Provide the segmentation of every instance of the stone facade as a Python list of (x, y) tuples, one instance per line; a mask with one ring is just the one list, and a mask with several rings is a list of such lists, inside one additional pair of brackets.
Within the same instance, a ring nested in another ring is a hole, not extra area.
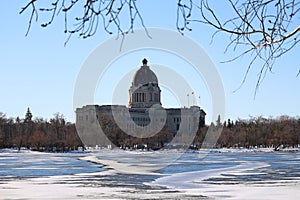
[[(161, 92), (156, 75), (147, 65), (147, 61), (145, 58), (141, 67), (135, 74), (129, 90), (129, 102), (128, 107), (121, 105), (87, 105), (76, 109), (76, 127), (79, 135), (85, 144), (89, 146), (96, 145), (104, 146), (111, 143), (105, 136), (104, 129), (107, 130), (108, 127), (101, 127), (104, 126), (117, 126), (124, 132), (134, 137), (146, 138), (154, 135), (163, 128), (166, 128), (173, 136), (180, 134), (184, 136), (196, 131), (200, 127), (205, 125), (205, 117), (206, 113), (198, 106), (192, 106), (189, 108), (170, 108), (166, 109), (162, 107), (161, 100)], [(106, 125), (100, 122), (105, 119), (113, 120), (113, 125), (111, 124)]]

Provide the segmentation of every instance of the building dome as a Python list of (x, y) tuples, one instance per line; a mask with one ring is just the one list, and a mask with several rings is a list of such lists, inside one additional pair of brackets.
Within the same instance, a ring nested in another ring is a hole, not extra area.
[(132, 84), (137, 87), (137, 86), (141, 86), (150, 83), (156, 83), (157, 85), (158, 81), (157, 76), (155, 74), (147, 65), (147, 60), (145, 59), (144, 58), (142, 62), (143, 64), (139, 70), (137, 71), (133, 77), (133, 79)]
[(147, 60), (143, 59), (141, 68), (137, 71), (133, 77), (132, 85), (131, 86), (129, 90), (129, 107), (132, 108), (149, 108), (154, 105), (161, 105), (160, 98), (161, 91), (158, 85), (158, 81), (157, 77), (153, 71), (147, 65)]

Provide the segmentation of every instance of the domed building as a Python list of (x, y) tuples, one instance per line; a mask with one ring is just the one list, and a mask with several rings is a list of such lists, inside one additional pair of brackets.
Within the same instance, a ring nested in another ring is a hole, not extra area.
[[(182, 138), (196, 132), (199, 128), (205, 125), (205, 117), (206, 113), (198, 106), (192, 106), (188, 108), (163, 108), (161, 101), (161, 91), (157, 76), (150, 68), (146, 59), (142, 59), (142, 65), (136, 72), (133, 77), (129, 90), (129, 99), (128, 108), (124, 105), (87, 105), (76, 109), (76, 125), (77, 131), (81, 139), (86, 146), (104, 146), (111, 145), (112, 141), (108, 137), (109, 134), (111, 138), (116, 138), (116, 135), (110, 135), (116, 132), (121, 132), (138, 138), (142, 138), (162, 130), (158, 127), (163, 127), (165, 133), (167, 132), (174, 137), (180, 135)], [(108, 133), (104, 132), (108, 129)]]
[(161, 93), (161, 91), (158, 85), (158, 81), (157, 77), (147, 64), (147, 60), (145, 59), (144, 58), (142, 62), (143, 64), (140, 68), (135, 74), (133, 78), (132, 84), (129, 90), (129, 108), (149, 108), (154, 105), (156, 104), (161, 105), (160, 99)]

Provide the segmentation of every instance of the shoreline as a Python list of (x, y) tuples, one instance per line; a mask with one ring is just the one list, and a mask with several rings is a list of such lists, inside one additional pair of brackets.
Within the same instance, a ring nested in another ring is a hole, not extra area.
[(26, 152), (47, 153), (72, 153), (85, 154), (97, 152), (108, 151), (112, 151), (110, 152), (117, 151), (127, 152), (140, 153), (162, 152), (174, 152), (195, 153), (233, 153), (262, 152), (266, 152), (264, 153), (271, 152), (300, 152), (300, 147), (290, 147), (279, 149), (275, 149), (274, 147), (264, 148), (252, 148), (240, 147), (234, 148), (236, 147), (222, 148), (209, 148), (195, 149), (173, 148), (164, 149), (156, 150), (155, 151), (151, 149), (147, 150), (141, 149), (126, 149), (126, 150), (119, 148), (114, 148), (110, 149), (106, 148), (101, 148), (87, 147), (87, 149), (83, 151), (79, 150), (65, 151), (38, 151), (34, 149), (30, 149), (24, 148), (20, 150), (13, 148), (6, 148), (0, 149), (0, 153), (13, 153)]

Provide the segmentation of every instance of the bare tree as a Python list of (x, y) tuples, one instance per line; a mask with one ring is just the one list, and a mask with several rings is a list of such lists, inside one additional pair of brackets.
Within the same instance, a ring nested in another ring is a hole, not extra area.
[[(183, 33), (187, 30), (192, 31), (191, 27), (193, 23), (203, 23), (213, 27), (216, 31), (212, 36), (212, 40), (217, 33), (227, 33), (230, 37), (225, 52), (232, 48), (233, 51), (238, 50), (242, 53), (228, 61), (234, 61), (247, 53), (251, 56), (245, 75), (242, 81), (244, 83), (251, 67), (254, 65), (255, 61), (263, 60), (263, 63), (259, 69), (256, 91), (267, 72), (272, 70), (273, 65), (276, 60), (292, 49), (298, 44), (300, 29), (299, 20), (300, 2), (295, 0), (226, 0), (221, 2), (205, 0), (177, 0), (177, 12), (176, 27), (179, 32)], [(46, 27), (53, 23), (55, 18), (60, 14), (63, 16), (65, 33), (69, 34), (68, 41), (73, 34), (80, 36), (79, 37), (86, 38), (94, 35), (100, 25), (107, 34), (117, 33), (123, 36), (134, 29), (137, 20), (147, 31), (137, 5), (138, 0), (53, 0), (44, 7), (45, 2), (38, 0), (28, 0), (28, 3), (21, 9), (20, 14), (30, 10), (30, 15), (28, 28), (26, 35), (28, 34), (33, 20), (38, 21), (39, 14), (44, 13), (50, 15), (49, 20), (41, 24), (42, 27)], [(217, 3), (218, 4), (226, 4), (230, 8), (226, 16), (221, 15), (217, 7), (212, 5)], [(82, 12), (81, 16), (77, 16), (78, 11)], [(128, 21), (123, 17), (127, 16)]]
[(232, 12), (225, 18), (217, 14), (215, 9), (211, 7), (208, 0), (201, 0), (199, 6), (197, 7), (200, 11), (202, 19), (198, 20), (190, 20), (207, 24), (215, 28), (216, 32), (212, 37), (219, 32), (228, 33), (230, 36), (230, 40), (225, 51), (226, 52), (230, 47), (234, 50), (238, 49), (242, 49), (242, 53), (229, 61), (235, 60), (246, 54), (251, 54), (252, 58), (248, 65), (242, 84), (244, 83), (250, 69), (258, 59), (263, 61), (258, 75), (258, 79), (256, 85), (256, 92), (267, 71), (272, 71), (273, 64), (276, 60), (295, 47), (299, 43), (300, 29), (299, 19), (300, 1), (290, 0), (226, 0)]
[[(144, 24), (143, 19), (136, 5), (136, 0), (86, 0), (82, 1), (76, 0), (54, 0), (44, 7), (44, 3), (40, 0), (29, 0), (29, 2), (21, 9), (20, 14), (28, 10), (31, 12), (29, 20), (29, 23), (26, 35), (28, 34), (33, 20), (38, 21), (39, 14), (44, 13), (50, 15), (50, 18), (45, 22), (41, 24), (42, 27), (46, 27), (53, 23), (55, 18), (60, 14), (62, 14), (64, 18), (64, 32), (69, 34), (68, 41), (73, 34), (78, 34), (80, 37), (85, 38), (93, 36), (100, 25), (104, 31), (109, 34), (117, 33), (123, 35), (133, 30), (136, 19), (137, 21), (138, 19), (144, 28)], [(121, 24), (121, 15), (128, 17), (129, 24), (125, 29)], [(82, 12), (82, 16), (77, 16), (77, 12)]]

